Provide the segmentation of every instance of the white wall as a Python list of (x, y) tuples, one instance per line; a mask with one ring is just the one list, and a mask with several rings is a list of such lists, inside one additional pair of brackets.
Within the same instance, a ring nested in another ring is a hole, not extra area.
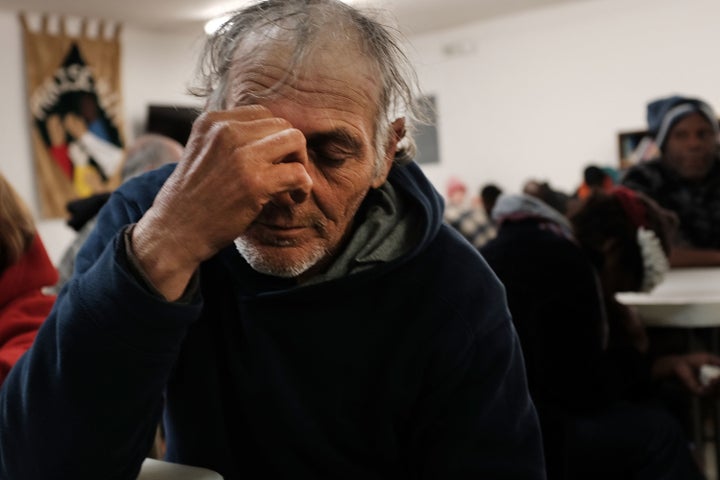
[[(490, 180), (513, 192), (529, 177), (545, 178), (558, 188), (569, 190), (578, 184), (582, 168), (589, 162), (617, 165), (616, 136), (619, 130), (645, 128), (645, 103), (652, 98), (676, 92), (701, 96), (720, 110), (720, 69), (715, 58), (720, 2), (709, 0), (580, 0), (575, 3), (525, 13), (442, 32), (410, 37), (423, 89), (435, 95), (438, 107), (441, 163), (424, 169), (441, 192), (451, 174), (463, 177), (472, 189)], [(197, 100), (183, 94), (194, 69), (200, 34), (158, 34), (126, 26), (123, 31), (123, 91), (127, 129), (132, 137), (143, 127), (147, 103), (198, 104)], [(4, 65), (4, 75), (0, 76), (0, 103), (5, 107), (0, 119), (0, 143), (3, 147), (0, 169), (34, 208), (36, 203), (25, 95), (20, 25), (14, 12), (0, 12), (0, 65)], [(40, 221), (41, 232), (53, 259), (57, 259), (72, 235), (61, 221)], [(444, 48), (458, 44), (471, 48), (468, 54), (446, 56)]]
[[(712, 0), (585, 0), (443, 32), (411, 38), (423, 88), (436, 96), (439, 117), (441, 164), (424, 169), (443, 193), (449, 176), (461, 176), (473, 188), (492, 180), (510, 191), (517, 191), (528, 177), (545, 178), (559, 188), (572, 191), (579, 183), (582, 169), (590, 162), (616, 166), (618, 161), (616, 137), (619, 130), (645, 129), (645, 106), (648, 100), (676, 92), (700, 96), (720, 110), (720, 68), (716, 59), (720, 2)], [(475, 50), (465, 55), (447, 56), (442, 50), (449, 45), (460, 45)]]

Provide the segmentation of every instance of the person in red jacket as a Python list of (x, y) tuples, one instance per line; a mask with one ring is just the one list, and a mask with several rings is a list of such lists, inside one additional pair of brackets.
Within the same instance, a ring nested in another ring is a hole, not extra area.
[(1, 386), (13, 365), (32, 344), (39, 327), (49, 313), (55, 300), (55, 295), (45, 295), (42, 289), (55, 283), (59, 276), (47, 254), (26, 206), (6, 179), (0, 174), (0, 384)]

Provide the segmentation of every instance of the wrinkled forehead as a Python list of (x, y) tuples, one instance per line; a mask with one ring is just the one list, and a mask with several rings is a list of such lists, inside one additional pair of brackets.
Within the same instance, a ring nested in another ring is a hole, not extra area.
[(333, 107), (333, 101), (351, 101), (376, 106), (380, 96), (380, 69), (361, 48), (357, 34), (345, 32), (339, 34), (336, 30), (316, 33), (310, 38), (299, 38), (294, 29), (277, 24), (260, 28), (245, 37), (237, 46), (231, 68), (231, 83), (230, 94), (236, 103), (243, 96), (254, 98), (292, 97), (301, 102), (304, 95), (312, 95), (314, 103), (318, 101), (319, 92), (330, 105), (318, 105), (322, 107)]

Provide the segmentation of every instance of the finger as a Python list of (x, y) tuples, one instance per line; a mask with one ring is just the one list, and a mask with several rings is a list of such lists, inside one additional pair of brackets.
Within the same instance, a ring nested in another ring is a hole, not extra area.
[(693, 353), (689, 353), (680, 355), (681, 361), (686, 365), (698, 368), (702, 365), (708, 362), (708, 355), (704, 352), (697, 352)]
[[(235, 156), (241, 161), (265, 161), (273, 163), (281, 161), (291, 154), (301, 161), (307, 156), (305, 149), (305, 138), (300, 131), (293, 128), (286, 120), (275, 117), (247, 121), (227, 120), (218, 120), (203, 133), (196, 132), (195, 137), (188, 140), (188, 146), (185, 151), (185, 158), (192, 160), (203, 157), (215, 157), (220, 160)], [(219, 166), (213, 161), (213, 167)]]
[(703, 393), (704, 389), (700, 384), (696, 378), (695, 374), (691, 368), (682, 368), (677, 370), (677, 374), (682, 383), (692, 392), (699, 395)]
[(706, 359), (706, 363), (709, 363), (715, 365), (720, 366), (720, 358), (718, 355), (712, 354), (708, 354), (707, 358)]
[(271, 118), (275, 116), (266, 108), (259, 105), (249, 105), (229, 110), (215, 111), (207, 111), (198, 116), (194, 122), (191, 132), (191, 138), (196, 134), (203, 134), (210, 130), (216, 123), (233, 121), (246, 122)]
[(720, 357), (717, 356), (708, 352), (699, 352), (701, 353), (692, 354), (691, 356), (692, 364), (698, 368), (705, 364), (709, 364), (716, 365), (720, 366)]
[[(290, 150), (304, 151), (306, 142), (304, 135), (285, 120), (277, 117), (248, 121), (225, 120), (216, 124), (217, 134), (223, 135), (223, 141), (239, 146), (265, 140), (264, 149), (274, 144), (281, 149), (286, 148), (291, 144)], [(282, 152), (277, 153), (273, 150), (267, 153), (272, 157), (278, 156), (282, 158)]]
[(185, 175), (188, 170), (199, 170), (205, 176), (217, 174), (217, 170), (225, 171), (226, 176), (237, 175), (244, 177), (248, 174), (252, 176), (261, 175), (265, 164), (277, 163), (290, 156), (302, 162), (306, 162), (305, 139), (301, 132), (292, 128), (289, 122), (279, 118), (271, 117), (246, 122), (232, 121), (217, 121), (204, 135), (197, 134), (194, 139), (189, 140), (177, 174)]

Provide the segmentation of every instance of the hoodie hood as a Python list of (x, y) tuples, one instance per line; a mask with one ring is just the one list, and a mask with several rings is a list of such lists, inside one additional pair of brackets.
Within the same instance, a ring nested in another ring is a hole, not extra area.
[(404, 258), (411, 258), (437, 235), (441, 223), (443, 202), (441, 198), (415, 164), (394, 167), (388, 181), (378, 189), (370, 190), (356, 216), (357, 223), (349, 240), (326, 271), (310, 279), (305, 285), (315, 284), (340, 278), (374, 268), (382, 264), (389, 264)]
[(423, 250), (431, 240), (435, 238), (443, 222), (444, 204), (443, 198), (432, 185), (417, 164), (413, 162), (405, 166), (396, 166), (391, 170), (388, 181), (402, 194), (406, 197), (411, 206), (415, 207), (422, 219), (419, 232), (418, 243), (413, 252)]
[(520, 194), (502, 194), (498, 199), (496, 204), (492, 211), (492, 218), (500, 225), (505, 221), (513, 221), (526, 219), (530, 218), (552, 223), (558, 227), (566, 237), (571, 238), (573, 237), (571, 224), (567, 218), (558, 211), (539, 199), (530, 195)]

